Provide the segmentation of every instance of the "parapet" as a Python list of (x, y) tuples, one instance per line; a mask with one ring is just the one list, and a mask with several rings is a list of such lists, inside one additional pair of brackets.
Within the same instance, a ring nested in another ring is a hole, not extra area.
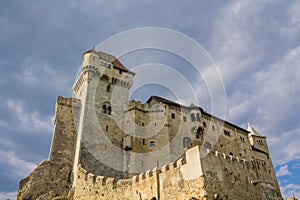
[(80, 100), (70, 97), (71, 98), (67, 98), (60, 96), (58, 96), (56, 103), (58, 105), (68, 106), (70, 107), (75, 103), (79, 102)]
[[(78, 166), (78, 173), (77, 182), (75, 187), (75, 191), (78, 189), (77, 195), (85, 195), (101, 193), (108, 199), (113, 197), (104, 195), (115, 194), (114, 198), (123, 195), (140, 197), (140, 195), (145, 195), (145, 198), (158, 196), (161, 189), (159, 185), (165, 180), (169, 180), (173, 177), (177, 177), (176, 181), (183, 177), (182, 181), (187, 181), (188, 185), (192, 181), (198, 181), (199, 184), (204, 187), (204, 173), (196, 176), (192, 176), (192, 180), (187, 174), (187, 180), (185, 177), (182, 170), (192, 170), (188, 172), (194, 174), (193, 170), (200, 170), (206, 171), (208, 169), (202, 169), (203, 161), (207, 167), (210, 162), (217, 162), (223, 166), (220, 167), (233, 166), (233, 169), (244, 169), (241, 171), (248, 173), (249, 171), (249, 184), (253, 184), (258, 181), (263, 182), (267, 182), (258, 179), (250, 175), (253, 171), (259, 169), (258, 165), (262, 166), (266, 164), (262, 161), (260, 162), (252, 160), (251, 161), (229, 155), (216, 151), (208, 151), (208, 154), (204, 158), (200, 158), (200, 151), (196, 150), (201, 147), (196, 146), (186, 152), (184, 156), (176, 161), (158, 168), (154, 168), (145, 172), (139, 174), (128, 179), (116, 179), (111, 177), (97, 176), (83, 169), (81, 165)], [(190, 158), (199, 159), (199, 162), (195, 162)], [(201, 167), (197, 167), (199, 163)], [(219, 158), (221, 162), (217, 161)]]

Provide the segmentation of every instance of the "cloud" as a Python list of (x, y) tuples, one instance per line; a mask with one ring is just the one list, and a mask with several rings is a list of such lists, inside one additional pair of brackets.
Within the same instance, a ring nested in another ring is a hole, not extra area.
[[(235, 1), (228, 4), (220, 10), (218, 19), (214, 24), (213, 38), (209, 51), (211, 55), (220, 69), (225, 85), (227, 97), (227, 120), (231, 121), (245, 127), (248, 121), (256, 127), (262, 134), (267, 136), (271, 152), (275, 165), (286, 163), (300, 156), (297, 146), (300, 142), (298, 120), (300, 109), (297, 105), (300, 100), (300, 80), (297, 75), (300, 74), (300, 50), (299, 39), (299, 35), (293, 34), (300, 26), (295, 27), (292, 25), (298, 25), (299, 14), (294, 7), (298, 8), (300, 3), (286, 3), (278, 2), (271, 4), (267, 1), (260, 2), (254, 1)], [(286, 42), (287, 38), (294, 42)], [(279, 13), (275, 15), (272, 13)]]
[(292, 174), (291, 173), (288, 168), (288, 165), (284, 165), (280, 167), (276, 173), (277, 178), (278, 177), (288, 175)]
[(17, 191), (13, 192), (0, 192), (0, 199), (3, 200), (7, 200), (7, 199), (11, 200), (16, 199), (17, 195)]
[(21, 178), (23, 178), (24, 174), (28, 174), (37, 166), (36, 164), (31, 162), (27, 162), (17, 157), (14, 152), (6, 152), (2, 150), (0, 150), (1, 162), (4, 162), (9, 165), (10, 168), (8, 168), (5, 174), (5, 176), (6, 176), (13, 180), (17, 180)]
[[(298, 104), (300, 100), (299, 94), (300, 38), (300, 1), (258, 1), (240, 0), (228, 2), (224, 1), (183, 1), (175, 3), (168, 1), (153, 1), (145, 2), (133, 0), (129, 2), (118, 1), (78, 1), (72, 0), (67, 2), (53, 1), (45, 4), (38, 1), (32, 4), (12, 1), (0, 6), (1, 43), (0, 56), (1, 73), (0, 88), (1, 92), (0, 103), (5, 106), (0, 108), (1, 147), (0, 152), (4, 152), (18, 160), (17, 155), (27, 163), (18, 162), (20, 166), (25, 165), (26, 170), (22, 172), (15, 166), (14, 174), (27, 173), (31, 164), (47, 156), (53, 124), (52, 118), (56, 95), (71, 96), (71, 88), (79, 65), (82, 52), (95, 45), (113, 34), (132, 28), (147, 26), (159, 26), (171, 28), (183, 32), (203, 44), (217, 64), (222, 74), (227, 94), (227, 120), (245, 127), (249, 120), (262, 134), (267, 135), (274, 164), (283, 167), (290, 161), (300, 157), (298, 147), (300, 130), (298, 117), (300, 112)], [(194, 83), (201, 107), (208, 108), (210, 103), (210, 97), (202, 77), (199, 77), (199, 81)], [(282, 187), (283, 192), (299, 191), (298, 185), (292, 184)], [(144, 64), (144, 60), (152, 62), (151, 53), (139, 57), (133, 56), (133, 60), (145, 59), (137, 64)], [(4, 170), (12, 164), (6, 161), (4, 156), (0, 161)], [(177, 66), (187, 72), (183, 62)], [(206, 74), (214, 78), (215, 75), (208, 70)], [(8, 178), (0, 180), (3, 184), (7, 182)], [(190, 101), (187, 96), (185, 104), (189, 105)], [(16, 190), (16, 184), (8, 190)], [(290, 165), (289, 170), (294, 174)]]
[(6, 100), (6, 106), (14, 113), (16, 118), (18, 121), (19, 126), (21, 125), (20, 129), (21, 128), (30, 131), (34, 130), (36, 131), (40, 130), (45, 131), (51, 131), (53, 128), (52, 122), (53, 120), (53, 116), (48, 116), (43, 119), (37, 111), (34, 111), (30, 113), (25, 112), (24, 109), (24, 102), (20, 101), (12, 100)]
[(289, 197), (294, 197), (292, 196), (299, 197), (300, 197), (300, 185), (294, 184), (288, 184), (284, 186), (279, 187), (281, 188), (282, 196), (286, 198)]

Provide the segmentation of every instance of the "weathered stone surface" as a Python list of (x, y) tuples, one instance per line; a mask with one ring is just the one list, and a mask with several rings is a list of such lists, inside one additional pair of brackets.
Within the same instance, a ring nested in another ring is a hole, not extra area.
[(48, 161), (43, 162), (26, 178), (20, 181), (18, 199), (54, 199), (59, 200), (76, 199), (132, 199), (136, 200), (147, 199), (266, 199), (282, 199), (265, 138), (250, 126), (247, 130), (213, 116), (196, 106), (184, 106), (160, 97), (153, 96), (144, 104), (139, 101), (128, 101), (129, 90), (133, 83), (134, 74), (127, 69), (113, 56), (92, 49), (83, 55), (83, 61), (82, 70), (73, 87), (75, 98), (58, 97), (55, 113), (53, 138)]

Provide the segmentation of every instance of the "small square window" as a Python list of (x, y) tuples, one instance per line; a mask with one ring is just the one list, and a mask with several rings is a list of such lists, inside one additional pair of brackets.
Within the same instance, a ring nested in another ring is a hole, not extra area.
[(229, 131), (225, 130), (224, 131), (224, 135), (231, 137), (229, 136), (231, 136)]
[(150, 141), (149, 145), (150, 147), (154, 147), (155, 146), (155, 142), (154, 141)]

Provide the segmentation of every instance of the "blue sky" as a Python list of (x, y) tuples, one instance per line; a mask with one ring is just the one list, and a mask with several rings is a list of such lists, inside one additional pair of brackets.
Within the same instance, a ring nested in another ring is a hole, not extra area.
[[(59, 94), (66, 97), (72, 96), (71, 88), (81, 61), (82, 53), (115, 34), (129, 29), (149, 26), (169, 28), (183, 33), (194, 39), (204, 47), (217, 65), (223, 78), (226, 94), (226, 120), (246, 128), (248, 121), (262, 134), (267, 136), (273, 162), (284, 197), (294, 194), (300, 198), (300, 131), (299, 121), (300, 107), (300, 78), (300, 2), (291, 0), (235, 1), (162, 1), (115, 0), (107, 1), (77, 1), (73, 0), (59, 1), (45, 1), (31, 0), (27, 1), (1, 0), (0, 5), (0, 95), (0, 199), (15, 197), (19, 180), (25, 177), (43, 160), (47, 159), (52, 135), (55, 100)], [(142, 56), (132, 55), (134, 62), (120, 59), (127, 65), (141, 64), (161, 60), (161, 55), (151, 56), (151, 50)], [(206, 107), (206, 94), (201, 92), (201, 80), (193, 79), (192, 84), (198, 88), (199, 96), (204, 99), (202, 107)], [(150, 88), (141, 91), (154, 92)], [(141, 92), (141, 98), (149, 98)], [(170, 63), (176, 65), (173, 59)]]

